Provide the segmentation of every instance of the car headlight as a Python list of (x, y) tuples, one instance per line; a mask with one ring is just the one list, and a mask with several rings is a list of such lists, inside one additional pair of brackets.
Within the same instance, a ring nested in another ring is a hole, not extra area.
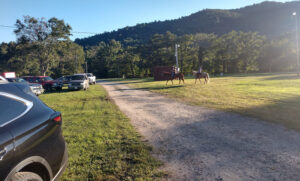
[(80, 83), (80, 85), (84, 85), (84, 83)]

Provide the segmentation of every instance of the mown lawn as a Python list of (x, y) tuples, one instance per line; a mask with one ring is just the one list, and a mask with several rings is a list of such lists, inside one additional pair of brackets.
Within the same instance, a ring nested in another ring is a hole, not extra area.
[(292, 129), (300, 130), (300, 78), (293, 74), (249, 74), (247, 75), (237, 75), (221, 77), (211, 78), (210, 83), (207, 85), (197, 83), (195, 86), (193, 78), (186, 79), (186, 83), (184, 86), (178, 84), (178, 80), (174, 81), (174, 85), (169, 84), (168, 86), (165, 85), (166, 81), (154, 81), (151, 79), (124, 80), (132, 87), (148, 90), (166, 95), (175, 98), (179, 99), (194, 105), (198, 105), (242, 114), (262, 119), (268, 121), (282, 124)]
[(100, 85), (90, 86), (89, 91), (73, 91), (69, 92), (65, 91), (61, 93), (52, 93), (41, 95), (40, 99), (44, 101), (47, 105), (58, 111), (61, 111), (63, 116), (63, 134), (68, 145), (69, 159), (69, 164), (61, 179), (73, 181), (80, 180), (157, 180), (165, 175), (157, 169), (162, 164), (151, 156), (151, 148), (141, 141), (141, 137), (135, 130), (127, 119), (109, 99), (104, 89)]

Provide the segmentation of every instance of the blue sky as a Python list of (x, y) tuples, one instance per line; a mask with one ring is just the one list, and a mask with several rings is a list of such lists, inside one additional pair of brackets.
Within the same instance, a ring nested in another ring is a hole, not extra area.
[[(103, 33), (101, 32), (116, 30), (123, 27), (136, 25), (138, 23), (153, 22), (151, 21), (158, 20), (175, 19), (180, 17), (189, 15), (203, 9), (209, 8), (218, 9), (233, 9), (262, 2), (261, 0), (211, 0), (207, 1), (195, 0), (0, 0), (0, 25), (4, 25), (13, 26), (18, 18), (19, 19), (26, 15), (32, 16), (38, 18), (43, 17), (47, 18), (56, 17), (60, 19), (64, 19), (76, 32), (92, 32)], [(15, 41), (15, 37), (13, 33), (13, 28), (8, 28), (0, 27), (0, 42), (4, 42)], [(90, 36), (90, 34), (75, 34), (70, 38), (72, 39)], [(281, 3), (286, 1), (277, 1)]]

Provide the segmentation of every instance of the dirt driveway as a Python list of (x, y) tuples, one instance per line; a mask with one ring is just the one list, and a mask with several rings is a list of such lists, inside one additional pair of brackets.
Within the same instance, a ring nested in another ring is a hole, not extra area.
[(283, 180), (300, 180), (300, 133), (295, 131), (289, 130), (283, 127), (240, 115), (184, 104), (161, 95), (142, 90), (129, 88), (124, 84), (116, 82), (100, 82), (108, 92), (111, 97), (123, 112), (131, 119), (132, 123), (150, 144), (155, 148), (154, 154), (165, 163), (164, 170), (168, 171), (171, 175), (170, 180), (223, 180), (227, 181), (244, 180), (260, 180), (264, 181)]

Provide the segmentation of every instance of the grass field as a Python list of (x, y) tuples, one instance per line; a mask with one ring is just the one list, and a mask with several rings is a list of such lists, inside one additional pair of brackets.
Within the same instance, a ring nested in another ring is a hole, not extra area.
[(221, 77), (211, 78), (210, 83), (207, 85), (197, 83), (195, 86), (193, 78), (186, 79), (186, 85), (179, 85), (177, 80), (174, 81), (174, 85), (169, 84), (168, 86), (165, 85), (166, 81), (154, 81), (151, 79), (147, 79), (125, 80), (124, 83), (128, 83), (129, 86), (141, 89), (148, 90), (166, 95), (175, 98), (179, 99), (194, 105), (198, 105), (242, 114), (281, 124), (293, 129), (300, 130), (300, 78), (292, 74), (250, 74), (246, 75), (237, 75)]
[(151, 156), (151, 148), (141, 141), (141, 138), (131, 125), (129, 121), (109, 99), (103, 88), (98, 85), (90, 87), (89, 91), (77, 91), (45, 94), (40, 97), (47, 105), (58, 111), (61, 111), (63, 116), (63, 134), (68, 145), (69, 157), (69, 164), (61, 180), (68, 180), (72, 181), (83, 180), (155, 180), (165, 175), (156, 169), (162, 164)]

